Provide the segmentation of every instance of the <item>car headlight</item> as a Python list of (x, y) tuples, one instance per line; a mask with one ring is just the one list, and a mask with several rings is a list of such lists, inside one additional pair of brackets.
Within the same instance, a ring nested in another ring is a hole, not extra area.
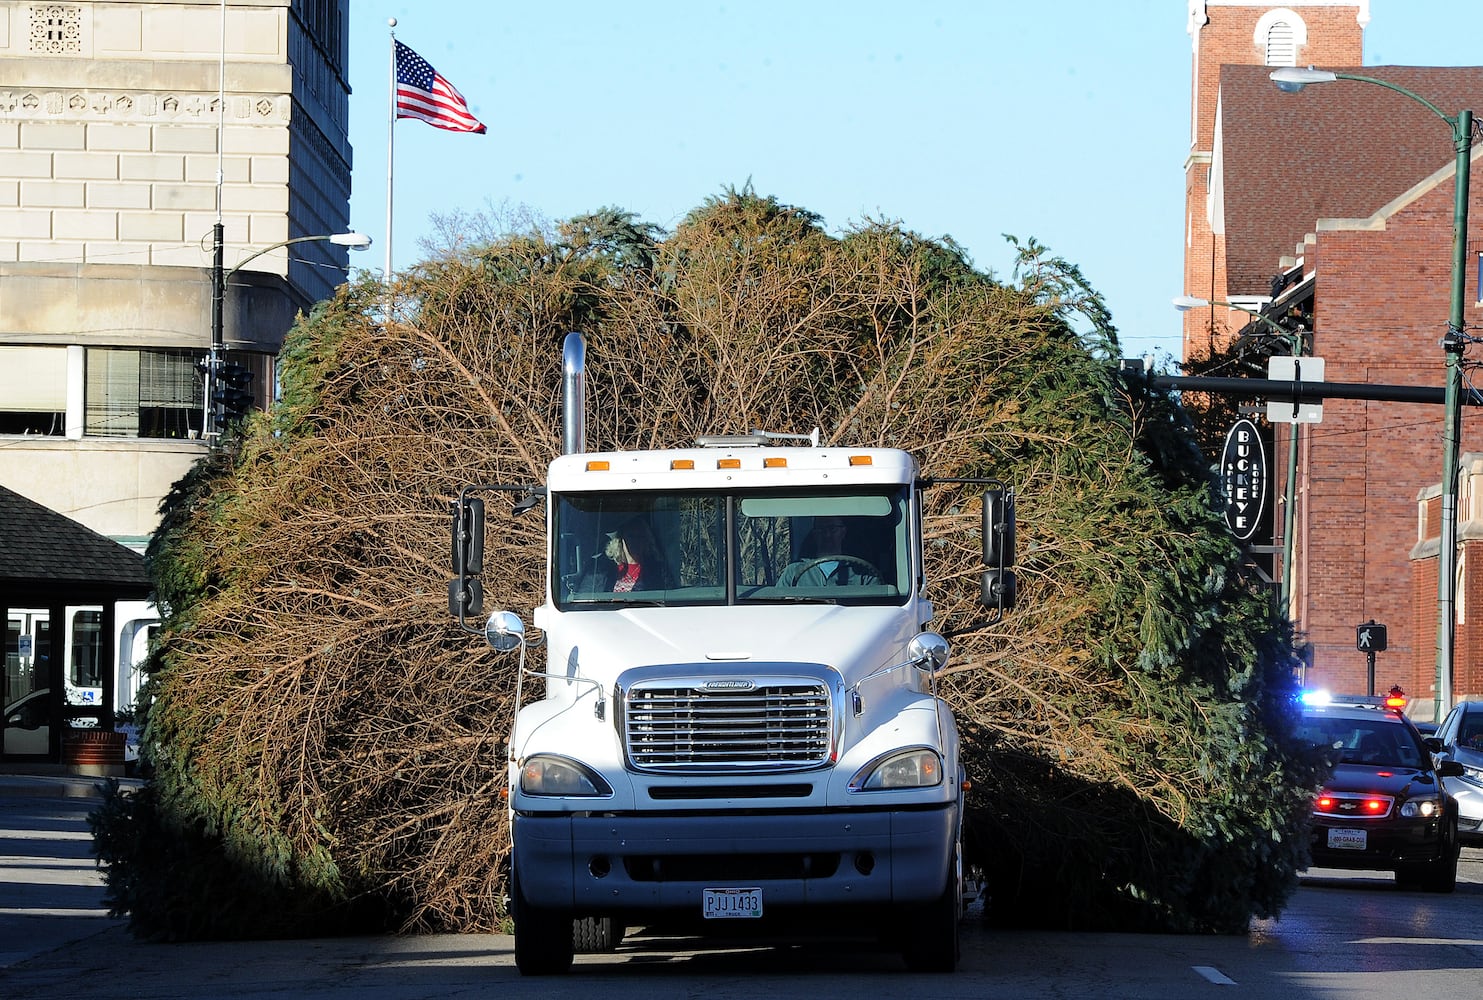
[(934, 750), (918, 748), (879, 758), (862, 768), (851, 780), (850, 789), (860, 791), (931, 787), (941, 784), (943, 779), (941, 758)]
[(1411, 818), (1433, 818), (1441, 813), (1441, 804), (1439, 796), (1426, 796), (1409, 799), (1400, 808), (1400, 816)]
[(1464, 777), (1475, 782), (1483, 783), (1483, 768), (1463, 764)]
[(572, 759), (551, 755), (540, 754), (526, 758), (521, 768), (519, 784), (521, 792), (528, 795), (547, 796), (606, 796), (612, 794), (612, 789), (594, 770)]

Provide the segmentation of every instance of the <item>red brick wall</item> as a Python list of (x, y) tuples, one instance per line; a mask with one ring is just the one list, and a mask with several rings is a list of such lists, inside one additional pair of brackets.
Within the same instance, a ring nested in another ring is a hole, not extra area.
[[(1456, 610), (1459, 620), (1455, 628), (1452, 691), (1454, 701), (1483, 695), (1483, 552), (1483, 541), (1472, 539), (1462, 542), (1459, 562), (1461, 579), (1456, 595)], [(1435, 699), (1436, 677), (1436, 635), (1438, 627), (1438, 564), (1434, 545), (1425, 558), (1414, 560), (1411, 570), (1413, 618), (1417, 631), (1426, 641), (1418, 643), (1410, 671), (1412, 685), (1405, 688), (1414, 701)], [(1420, 709), (1411, 713), (1418, 718), (1426, 718), (1429, 713)]]
[(1479, 599), (1483, 592), (1483, 543), (1473, 540), (1463, 543), (1460, 561), (1463, 582), (1458, 591), (1459, 611), (1463, 620), (1457, 625), (1455, 637), (1453, 689), (1454, 701), (1483, 693), (1483, 628), (1479, 618), (1483, 611), (1483, 600)]
[[(1362, 690), (1366, 660), (1354, 647), (1354, 626), (1371, 618), (1388, 625), (1389, 648), (1377, 661), (1377, 685), (1388, 686), (1391, 675), (1410, 675), (1409, 693), (1431, 696), (1435, 659), (1437, 589), (1435, 557), (1412, 563), (1409, 554), (1417, 541), (1418, 491), (1441, 482), (1443, 409), (1435, 405), (1331, 399), (1324, 404), (1323, 422), (1310, 429), (1299, 481), (1304, 490), (1299, 538), (1304, 564), (1295, 581), (1298, 625), (1313, 646), (1313, 675), (1332, 690)], [(1454, 187), (1450, 178), (1397, 212), (1380, 231), (1319, 229), (1316, 249), (1323, 262), (1316, 272), (1314, 353), (1325, 359), (1328, 382), (1443, 386), (1445, 357), (1439, 344), (1449, 315)], [(1462, 451), (1483, 450), (1483, 422), (1470, 410), (1463, 415)], [(1483, 633), (1464, 644), (1460, 630), (1456, 649), (1460, 674), (1465, 663), (1483, 662)], [(1469, 268), (1466, 297), (1468, 327), (1483, 323), (1477, 300), (1476, 274)], [(1438, 129), (1438, 166), (1449, 158), (1445, 130)], [(1483, 219), (1483, 203), (1475, 184), (1470, 217)], [(1472, 634), (1483, 608), (1468, 614)], [(1483, 552), (1478, 566), (1478, 585), (1483, 587)], [(1431, 514), (1429, 535), (1436, 536), (1436, 515)]]
[(1424, 719), (1431, 717), (1433, 711), (1418, 703), (1435, 701), (1436, 659), (1436, 638), (1438, 623), (1438, 564), (1434, 554), (1429, 557), (1413, 561), (1411, 568), (1411, 596), (1412, 604), (1410, 618), (1416, 642), (1406, 671), (1410, 682), (1401, 685), (1415, 706), (1409, 713), (1415, 718)]
[[(1224, 243), (1213, 236), (1206, 214), (1209, 191), (1209, 157), (1212, 151), (1221, 64), (1261, 65), (1265, 53), (1253, 43), (1256, 25), (1267, 11), (1284, 7), (1300, 15), (1307, 28), (1307, 44), (1298, 52), (1298, 65), (1362, 66), (1363, 31), (1357, 20), (1359, 5), (1319, 6), (1294, 1), (1284, 4), (1205, 7), (1208, 23), (1196, 28), (1192, 57), (1192, 137), (1186, 172), (1186, 253), (1184, 283), (1185, 294), (1214, 301), (1228, 300)], [(1188, 311), (1184, 321), (1185, 356), (1197, 356), (1210, 351), (1213, 319), (1208, 308)], [(1217, 316), (1213, 332), (1218, 339), (1225, 328)]]

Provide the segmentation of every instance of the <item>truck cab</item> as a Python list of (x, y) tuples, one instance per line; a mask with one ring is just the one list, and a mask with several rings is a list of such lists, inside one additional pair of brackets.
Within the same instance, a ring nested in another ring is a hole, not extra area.
[[(546, 500), (548, 573), (544, 599), (530, 617), (539, 638), (530, 637), (520, 614), (496, 610), (484, 629), (491, 646), (521, 655), (516, 717), (508, 746), (511, 870), (509, 894), (521, 973), (564, 972), (585, 930), (611, 946), (629, 926), (674, 925), (696, 934), (758, 929), (779, 933), (869, 923), (917, 969), (949, 971), (958, 961), (957, 924), (963, 905), (962, 819), (966, 784), (954, 714), (934, 690), (949, 644), (934, 631), (923, 561), (922, 478), (909, 453), (886, 449), (775, 445), (764, 435), (744, 435), (673, 450), (563, 454), (530, 498)], [(456, 508), (451, 607), (461, 615), (471, 602), (477, 555), (459, 541), (473, 533), (467, 492)], [(985, 578), (985, 593), (1002, 604), (1014, 594), (1002, 551)], [(1005, 493), (986, 499), (985, 525), (999, 544), (1005, 540)], [(527, 669), (524, 653), (537, 642), (546, 645), (544, 670)]]

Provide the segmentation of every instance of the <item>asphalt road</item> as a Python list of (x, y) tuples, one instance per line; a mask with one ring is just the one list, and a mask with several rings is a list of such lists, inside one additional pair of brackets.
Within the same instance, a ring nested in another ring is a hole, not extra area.
[(687, 941), (633, 937), (615, 954), (580, 956), (571, 975), (546, 979), (523, 979), (513, 966), (512, 938), (485, 934), (156, 945), (136, 941), (102, 909), (102, 886), (88, 851), (85, 816), (93, 800), (24, 790), (0, 780), (0, 997), (29, 998), (323, 998), (327, 1000), (452, 1000), (463, 996), (622, 998), (808, 996), (813, 1000), (938, 997), (1007, 998), (1121, 997), (1154, 1000), (1211, 996), (1291, 1000), (1460, 998), (1477, 995), (1483, 975), (1483, 850), (1465, 850), (1459, 889), (1449, 896), (1400, 891), (1390, 876), (1312, 870), (1279, 920), (1255, 922), (1248, 935), (1223, 937), (1012, 932), (965, 921), (963, 962), (953, 976), (907, 973), (898, 956), (868, 942), (842, 941), (698, 951)]

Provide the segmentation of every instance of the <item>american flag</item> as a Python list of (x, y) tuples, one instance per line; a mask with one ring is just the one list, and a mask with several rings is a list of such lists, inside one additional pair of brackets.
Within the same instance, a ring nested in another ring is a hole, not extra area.
[(398, 40), (395, 45), (396, 79), (396, 117), (418, 119), (440, 128), (463, 132), (486, 133), (486, 127), (473, 116), (461, 94), (424, 59)]

